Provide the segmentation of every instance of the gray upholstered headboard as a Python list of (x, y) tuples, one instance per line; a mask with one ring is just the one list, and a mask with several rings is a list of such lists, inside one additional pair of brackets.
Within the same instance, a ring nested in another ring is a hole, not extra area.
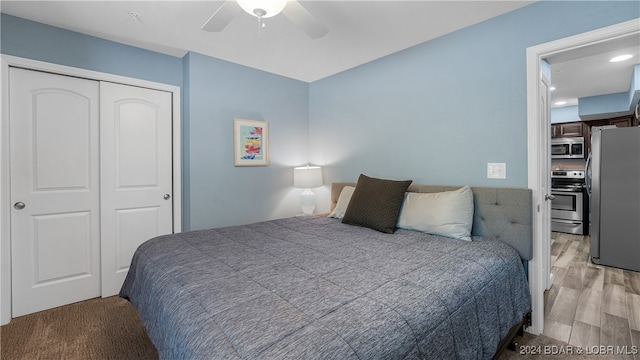
[[(474, 197), (474, 217), (472, 231), (472, 235), (489, 237), (498, 239), (510, 245), (517, 250), (522, 259), (531, 261), (533, 248), (532, 215), (532, 193), (530, 189), (508, 188), (471, 187)], [(453, 190), (461, 188), (458, 186), (411, 185), (408, 190), (412, 192), (430, 193)], [(331, 211), (335, 206), (339, 196), (344, 186), (355, 186), (355, 183), (336, 182), (332, 183), (331, 194)]]

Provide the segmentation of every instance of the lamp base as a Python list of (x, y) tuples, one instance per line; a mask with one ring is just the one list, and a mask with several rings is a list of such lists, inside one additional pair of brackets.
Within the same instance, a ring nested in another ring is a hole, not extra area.
[(308, 215), (312, 214), (315, 207), (315, 193), (310, 189), (305, 189), (301, 194), (300, 199), (300, 203), (303, 213)]

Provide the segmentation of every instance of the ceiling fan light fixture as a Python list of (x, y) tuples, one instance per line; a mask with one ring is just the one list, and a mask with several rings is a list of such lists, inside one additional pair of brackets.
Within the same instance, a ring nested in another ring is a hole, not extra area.
[(623, 55), (622, 55), (614, 57), (609, 60), (611, 62), (619, 62), (627, 60), (633, 57), (633, 55), (627, 54)]
[(286, 7), (287, 0), (237, 0), (237, 2), (243, 10), (251, 15), (256, 17), (260, 19), (264, 18), (268, 18), (276, 15), (280, 13)]

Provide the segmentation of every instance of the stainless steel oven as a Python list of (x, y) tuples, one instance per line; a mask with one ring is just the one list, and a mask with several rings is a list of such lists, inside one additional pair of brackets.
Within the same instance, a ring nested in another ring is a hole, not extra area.
[(585, 195), (585, 178), (583, 170), (562, 170), (562, 171), (552, 171), (552, 187), (551, 192), (554, 197), (551, 204), (551, 227), (553, 231), (576, 234), (588, 234), (588, 215), (585, 210), (589, 210), (586, 204), (587, 197)]

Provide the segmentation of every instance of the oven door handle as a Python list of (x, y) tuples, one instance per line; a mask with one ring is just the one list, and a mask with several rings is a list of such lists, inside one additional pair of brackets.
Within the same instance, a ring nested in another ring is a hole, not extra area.
[(571, 220), (561, 219), (552, 219), (552, 222), (561, 223), (565, 224), (578, 225), (583, 224), (583, 222)]
[[(552, 193), (555, 192), (568, 192), (579, 193), (583, 192), (581, 190), (573, 189), (568, 189), (554, 188), (553, 190), (552, 188)], [(546, 197), (545, 198), (546, 200)]]

